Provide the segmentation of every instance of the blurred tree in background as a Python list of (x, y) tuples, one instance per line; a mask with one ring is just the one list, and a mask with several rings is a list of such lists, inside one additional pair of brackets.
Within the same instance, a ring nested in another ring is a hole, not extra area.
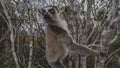
[(100, 52), (100, 56), (99, 57), (87, 56), (83, 56), (71, 53), (70, 53), (68, 57), (67, 56), (68, 60), (67, 68), (120, 68), (120, 17), (120, 0), (0, 0), (0, 68), (49, 68), (48, 64), (45, 58), (45, 28), (46, 24), (45, 23), (42, 19), (42, 15), (37, 11), (44, 6), (49, 5), (55, 5), (59, 8), (65, 9), (64, 10), (64, 19), (67, 21), (70, 32), (74, 39), (77, 43), (86, 45), (90, 48), (98, 52)]

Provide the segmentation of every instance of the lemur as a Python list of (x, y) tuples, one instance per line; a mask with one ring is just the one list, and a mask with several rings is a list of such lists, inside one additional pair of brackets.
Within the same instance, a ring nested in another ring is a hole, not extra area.
[(83, 55), (94, 55), (94, 56), (98, 55), (97, 53), (82, 45), (83, 44), (78, 44), (73, 40), (72, 36), (71, 36), (67, 26), (67, 23), (63, 17), (62, 12), (63, 11), (59, 10), (56, 6), (46, 6), (42, 8), (41, 7), (40, 12), (43, 17), (43, 19), (47, 24), (46, 31), (45, 35), (46, 34), (46, 58), (51, 68), (66, 68), (64, 64), (63, 63), (63, 59), (64, 61), (66, 57), (70, 51), (71, 51), (78, 54)]

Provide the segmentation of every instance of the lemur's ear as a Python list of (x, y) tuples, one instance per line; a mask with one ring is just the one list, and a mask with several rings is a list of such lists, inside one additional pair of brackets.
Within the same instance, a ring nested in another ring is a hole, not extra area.
[(66, 6), (61, 6), (59, 10), (63, 12), (69, 11), (70, 10), (70, 6), (68, 5), (64, 5)]
[(59, 9), (60, 17), (64, 19), (65, 19), (66, 15), (67, 12), (70, 11), (70, 7), (68, 6), (63, 6)]

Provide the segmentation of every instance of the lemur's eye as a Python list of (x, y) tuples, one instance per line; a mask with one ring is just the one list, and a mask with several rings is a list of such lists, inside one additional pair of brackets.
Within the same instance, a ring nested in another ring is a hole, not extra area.
[(51, 14), (55, 14), (55, 10), (53, 8), (48, 10)]

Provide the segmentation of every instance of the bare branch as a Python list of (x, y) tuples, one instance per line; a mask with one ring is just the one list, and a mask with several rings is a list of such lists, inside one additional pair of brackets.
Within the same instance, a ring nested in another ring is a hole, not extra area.
[(6, 18), (7, 16), (8, 24), (7, 25), (9, 29), (11, 34), (10, 35), (11, 47), (12, 52), (16, 66), (16, 68), (19, 68), (19, 65), (17, 56), (15, 50), (14, 40), (15, 40), (13, 29), (12, 24), (12, 22), (9, 15), (8, 14), (7, 9), (5, 7), (4, 0), (2, 0), (0, 1), (4, 11)]
[(107, 61), (106, 64), (107, 66), (108, 64), (113, 58), (116, 54), (117, 53), (120, 51), (120, 48), (118, 48), (118, 49), (111, 53), (108, 57), (106, 61)]
[(33, 41), (31, 39), (29, 46), (30, 50), (29, 53), (29, 57), (28, 68), (32, 68), (31, 65), (32, 65), (32, 61), (33, 51)]
[(110, 44), (111, 44), (115, 42), (118, 37), (118, 35), (116, 35), (112, 40), (107, 43)]

